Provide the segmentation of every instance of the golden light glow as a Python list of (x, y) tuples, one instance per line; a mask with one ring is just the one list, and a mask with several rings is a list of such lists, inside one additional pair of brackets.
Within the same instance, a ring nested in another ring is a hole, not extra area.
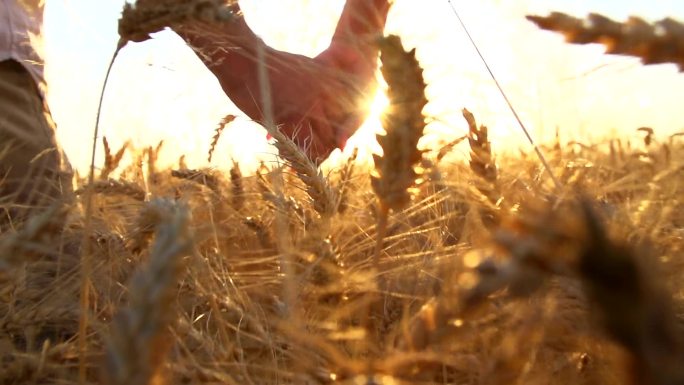
[[(472, 34), (526, 126), (538, 142), (553, 141), (556, 127), (561, 129), (561, 140), (595, 141), (611, 135), (635, 135), (636, 127), (652, 126), (660, 137), (679, 131), (680, 102), (684, 97), (684, 78), (670, 65), (642, 67), (636, 59), (604, 55), (602, 47), (565, 45), (561, 36), (535, 29), (523, 16), (530, 13), (544, 14), (552, 9), (530, 7), (531, 1), (489, 1), (458, 3), (458, 7)], [(228, 113), (242, 115), (221, 90), (217, 82), (187, 46), (173, 32), (163, 32), (148, 42), (126, 46), (117, 60), (105, 99), (101, 132), (115, 148), (130, 139), (137, 149), (155, 145), (163, 139), (162, 163), (173, 164), (184, 153), (190, 168), (206, 167), (208, 145), (218, 121)], [(435, 120), (428, 125), (422, 146), (453, 140), (465, 133), (466, 127), (459, 111), (467, 107), (482, 124), (488, 125), (494, 151), (530, 147), (462, 30), (454, 27), (454, 17), (446, 1), (422, 2), (418, 8), (412, 0), (396, 0), (388, 20), (387, 33), (400, 34), (407, 49), (416, 48), (428, 88), (426, 115)], [(58, 127), (57, 136), (75, 167), (85, 172), (90, 159), (88, 140), (91, 136), (102, 76), (117, 42), (116, 23), (123, 0), (95, 4), (89, 0), (50, 3), (46, 17), (46, 73), (49, 84), (48, 99)], [(269, 44), (278, 49), (313, 56), (328, 44), (344, 0), (312, 1), (240, 0), (248, 22)], [(228, 167), (232, 156), (250, 173), (261, 159), (271, 160), (275, 150), (267, 144), (263, 129), (242, 119), (224, 131), (211, 166)], [(369, 161), (373, 152), (381, 152), (374, 135), (381, 130), (380, 115), (389, 102), (381, 91), (370, 102), (371, 115), (346, 146), (345, 155), (358, 146), (360, 161)], [(344, 156), (338, 151), (332, 155), (331, 163)], [(582, 12), (598, 10), (590, 2)]]
[(372, 154), (377, 153), (381, 153), (381, 149), (376, 140), (376, 134), (382, 132), (381, 116), (389, 105), (389, 101), (384, 90), (380, 88), (373, 98), (368, 101), (369, 110), (369, 114), (366, 120), (353, 136), (348, 140), (343, 152), (338, 151), (334, 151), (324, 165), (327, 168), (334, 168), (350, 156), (354, 149), (358, 149), (357, 159), (359, 163), (368, 165), (372, 163)]
[(370, 108), (369, 119), (379, 120), (383, 113), (389, 106), (389, 100), (384, 89), (377, 91), (375, 96), (370, 102)]

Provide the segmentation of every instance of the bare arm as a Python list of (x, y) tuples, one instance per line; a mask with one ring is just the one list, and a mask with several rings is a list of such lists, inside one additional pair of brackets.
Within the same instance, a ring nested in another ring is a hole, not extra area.
[[(295, 135), (298, 142), (314, 144), (308, 151), (313, 158), (326, 158), (334, 148), (341, 147), (359, 126), (365, 117), (367, 110), (361, 103), (375, 88), (375, 72), (377, 64), (377, 46), (374, 40), (382, 34), (389, 7), (389, 0), (348, 0), (345, 6), (329, 48), (314, 58), (276, 50), (266, 45), (251, 29), (242, 16), (229, 23), (213, 24), (190, 23), (173, 29), (186, 40), (207, 67), (217, 78), (228, 97), (245, 113), (255, 121), (263, 122), (261, 88), (259, 82), (259, 66), (266, 66), (270, 92), (267, 96), (271, 102), (274, 120), (286, 134)], [(264, 62), (260, 63), (257, 57), (257, 48), (260, 44), (264, 50)]]

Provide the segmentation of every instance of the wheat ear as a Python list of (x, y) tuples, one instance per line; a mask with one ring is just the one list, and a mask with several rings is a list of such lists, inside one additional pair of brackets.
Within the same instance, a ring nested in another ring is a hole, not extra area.
[(173, 303), (177, 292), (176, 285), (181, 275), (184, 257), (192, 252), (193, 243), (189, 228), (189, 217), (188, 210), (170, 201), (158, 200), (151, 204), (158, 206), (159, 213), (163, 218), (157, 223), (155, 240), (147, 267), (135, 274), (130, 285), (130, 304), (116, 316), (111, 329), (106, 350), (104, 370), (105, 382), (109, 384), (144, 385), (149, 384), (158, 376), (169, 345), (167, 329), (173, 324)]
[(188, 180), (207, 187), (215, 193), (220, 195), (221, 191), (219, 178), (213, 173), (209, 170), (196, 170), (190, 169), (184, 170), (172, 170), (171, 173), (172, 177)]
[(358, 148), (355, 148), (345, 164), (340, 171), (340, 179), (339, 184), (337, 188), (337, 196), (336, 211), (341, 214), (347, 209), (348, 203), (348, 198), (347, 193), (349, 189), (355, 166), (358, 155)]
[(680, 321), (674, 311), (671, 296), (661, 285), (660, 278), (643, 266), (644, 257), (635, 254), (633, 245), (621, 244), (609, 238), (600, 218), (589, 202), (585, 200), (581, 202), (581, 210), (586, 230), (585, 247), (580, 251), (578, 272), (584, 288), (597, 313), (598, 319), (609, 336), (630, 351), (635, 359), (636, 375), (635, 383), (643, 383), (664, 385), (684, 383), (684, 369), (681, 365), (684, 355), (684, 339), (681, 332)]
[(104, 166), (100, 174), (100, 179), (108, 179), (109, 175), (118, 167), (121, 161), (123, 156), (129, 145), (128, 141), (124, 143), (122, 147), (113, 155), (112, 155), (110, 146), (105, 136), (102, 138), (105, 155), (105, 161)]
[(144, 152), (147, 157), (147, 176), (149, 184), (156, 184), (158, 181), (158, 176), (157, 169), (156, 165), (159, 158), (159, 154), (164, 144), (164, 140), (160, 140), (156, 147), (149, 146)]
[(266, 224), (258, 217), (247, 217), (241, 222), (255, 233), (260, 244), (264, 249), (268, 249), (273, 248), (275, 244), (270, 233)]
[(33, 258), (37, 256), (44, 255), (49, 252), (45, 245), (49, 243), (49, 237), (60, 233), (63, 225), (57, 218), (63, 218), (68, 214), (69, 207), (62, 202), (55, 202), (43, 212), (32, 216), (28, 220), (17, 233), (4, 233), (0, 239), (0, 279), (14, 268), (18, 267), (21, 263), (26, 262), (27, 258)]
[(379, 209), (378, 231), (374, 262), (377, 268), (382, 248), (389, 210), (397, 211), (406, 207), (411, 201), (412, 192), (420, 175), (417, 167), (422, 157), (422, 152), (416, 148), (421, 137), (426, 124), (422, 111), (427, 103), (425, 92), (426, 85), (423, 78), (422, 70), (415, 56), (415, 50), (405, 51), (398, 36), (391, 35), (381, 40), (380, 47), (381, 72), (388, 86), (389, 107), (382, 117), (382, 124), (386, 134), (377, 136), (377, 140), (383, 150), (383, 156), (374, 155), (375, 168), (371, 176), (371, 185), (379, 201)]
[(511, 230), (503, 230), (494, 236), (499, 248), (508, 252), (510, 260), (504, 263), (485, 260), (477, 265), (475, 270), (480, 272), (479, 282), (471, 290), (470, 298), (481, 300), (491, 292), (507, 286), (509, 294), (527, 295), (541, 287), (541, 282), (555, 275), (570, 275), (579, 279), (590, 303), (593, 316), (609, 337), (622, 346), (632, 355), (629, 371), (634, 375), (633, 384), (683, 384), (684, 372), (681, 363), (684, 358), (684, 341), (673, 306), (671, 295), (661, 283), (661, 278), (647, 267), (645, 255), (637, 255), (635, 251), (640, 248), (610, 236), (592, 202), (584, 198), (576, 202), (567, 202), (559, 207), (544, 205), (526, 215), (526, 207), (521, 210)]
[[(144, 201), (147, 193), (136, 183), (120, 180), (108, 179), (106, 180), (99, 180), (94, 183), (92, 187), (92, 192), (95, 193), (107, 195), (120, 195), (127, 196), (138, 201)], [(76, 195), (82, 195), (86, 193), (88, 186), (85, 186), (74, 191)]]
[(118, 31), (123, 46), (129, 41), (140, 42), (150, 39), (150, 34), (161, 31), (165, 28), (193, 20), (205, 22), (230, 22), (235, 16), (233, 5), (237, 1), (215, 0), (138, 0), (133, 4), (125, 3), (118, 25)]
[(440, 148), (436, 156), (435, 161), (435, 165), (439, 164), (455, 147), (463, 141), (468, 138), (467, 134), (466, 136), (462, 136), (455, 139), (447, 143)]
[(329, 218), (333, 216), (335, 212), (337, 199), (327, 180), (323, 175), (319, 168), (301, 149), (293, 140), (279, 130), (275, 129), (267, 129), (276, 141), (275, 145), (279, 152), (279, 154), (295, 172), (298, 177), (306, 185), (306, 191), (310, 198), (314, 209), (320, 214), (322, 218)]
[(231, 202), (234, 210), (239, 211), (244, 207), (245, 201), (245, 193), (242, 173), (238, 162), (233, 159), (233, 165), (230, 170), (230, 174), (232, 197)]
[(469, 126), (468, 139), (470, 147), (470, 160), (469, 165), (474, 174), (478, 176), (485, 183), (478, 183), (477, 187), (480, 192), (488, 198), (491, 203), (496, 205), (501, 196), (498, 184), (498, 173), (491, 148), (491, 143), (488, 138), (488, 130), (486, 126), (482, 125), (478, 126), (472, 113), (466, 109), (463, 109), (462, 113)]
[(228, 114), (222, 118), (215, 130), (212, 139), (208, 153), (208, 163), (211, 163), (214, 151), (224, 129), (231, 123), (236, 119), (236, 115)]
[(631, 17), (624, 23), (614, 21), (600, 14), (592, 13), (585, 19), (576, 18), (560, 12), (552, 12), (548, 17), (528, 15), (527, 19), (533, 22), (540, 28), (562, 33), (568, 42), (580, 44), (600, 43), (606, 46), (606, 52), (610, 54), (621, 54), (639, 57), (644, 64), (674, 63), (678, 66), (680, 71), (684, 71), (684, 24), (669, 18), (650, 24), (639, 17)]

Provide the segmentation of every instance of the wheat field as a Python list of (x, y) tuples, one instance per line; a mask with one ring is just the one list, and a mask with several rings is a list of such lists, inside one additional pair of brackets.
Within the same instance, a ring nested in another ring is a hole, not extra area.
[[(286, 135), (271, 129), (282, 162), (262, 165), (255, 175), (243, 175), (237, 162), (228, 173), (212, 169), (189, 169), (181, 159), (176, 169), (159, 169), (155, 164), (162, 145), (134, 153), (131, 165), (119, 165), (129, 146), (112, 150), (104, 138), (105, 155), (92, 179), (78, 178), (77, 200), (59, 203), (0, 237), (0, 384), (659, 384), (684, 384), (684, 250), (684, 143), (680, 134), (664, 137), (644, 126), (630, 138), (612, 138), (599, 143), (556, 142), (540, 145), (550, 167), (547, 171), (532, 150), (507, 155), (492, 153), (485, 116), (463, 109), (468, 136), (438, 148), (417, 149), (424, 125), (425, 85), (413, 51), (404, 51), (399, 38), (389, 36), (381, 45), (382, 70), (389, 87), (390, 106), (382, 120), (386, 134), (377, 137), (385, 155), (376, 155), (373, 168), (357, 163), (354, 155), (325, 175)], [(681, 63), (681, 59), (657, 54), (668, 34), (657, 33), (659, 47), (633, 50), (627, 44), (647, 44), (630, 30), (626, 41), (613, 27), (610, 43), (627, 53)], [(605, 42), (607, 38), (586, 25), (556, 15), (539, 25)], [(228, 116), (218, 126), (208, 157), (226, 124), (241, 124)], [(159, 27), (131, 26), (137, 40)], [(468, 161), (452, 155), (456, 147), (469, 151)]]

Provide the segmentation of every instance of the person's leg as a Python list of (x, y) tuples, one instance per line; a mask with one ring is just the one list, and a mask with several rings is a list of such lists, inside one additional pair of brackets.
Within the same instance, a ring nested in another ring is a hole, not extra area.
[(0, 229), (23, 222), (31, 213), (46, 208), (58, 200), (71, 200), (72, 190), (70, 169), (56, 143), (54, 129), (54, 123), (32, 78), (26, 69), (19, 63), (13, 60), (0, 61)]

